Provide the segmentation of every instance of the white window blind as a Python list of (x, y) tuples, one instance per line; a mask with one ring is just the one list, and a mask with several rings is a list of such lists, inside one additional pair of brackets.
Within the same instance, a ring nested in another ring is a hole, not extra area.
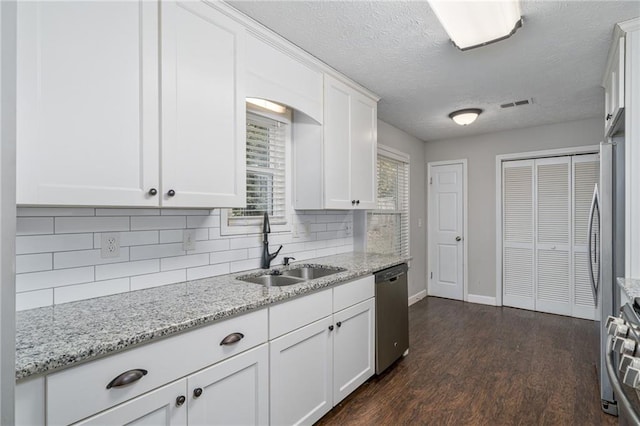
[(394, 254), (405, 256), (409, 256), (409, 163), (383, 154), (379, 152), (377, 158), (377, 179), (378, 183), (377, 196), (377, 209), (368, 212), (367, 225), (367, 250), (371, 252)]
[(247, 208), (232, 209), (228, 217), (229, 225), (249, 225), (261, 222), (264, 212), (268, 212), (271, 224), (286, 224), (286, 178), (285, 173), (287, 124), (271, 118), (247, 112), (246, 143), (247, 178), (246, 187)]

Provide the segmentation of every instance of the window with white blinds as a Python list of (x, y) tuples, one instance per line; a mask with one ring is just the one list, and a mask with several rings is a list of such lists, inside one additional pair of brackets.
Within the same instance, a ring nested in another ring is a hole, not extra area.
[(393, 254), (404, 256), (409, 256), (409, 161), (408, 157), (379, 150), (377, 158), (377, 208), (367, 213), (367, 250), (371, 252)]
[(226, 216), (226, 226), (231, 227), (254, 226), (263, 222), (263, 213), (268, 212), (271, 225), (282, 225), (287, 223), (287, 188), (286, 181), (287, 141), (289, 129), (289, 125), (285, 120), (281, 121), (271, 116), (265, 116), (247, 111), (246, 120), (246, 193), (247, 206), (243, 208), (228, 209)]

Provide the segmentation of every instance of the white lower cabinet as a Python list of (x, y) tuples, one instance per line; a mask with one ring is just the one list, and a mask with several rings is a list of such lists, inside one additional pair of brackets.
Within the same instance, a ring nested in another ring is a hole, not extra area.
[(332, 408), (332, 375), (333, 341), (329, 327), (333, 327), (333, 319), (329, 316), (283, 336), (270, 342), (270, 354), (271, 358), (270, 373), (271, 425), (311, 424), (318, 420)]
[(189, 399), (188, 406), (188, 425), (267, 425), (269, 421), (269, 386), (268, 382), (269, 376), (268, 366), (269, 356), (268, 345), (264, 344), (258, 347), (203, 370), (187, 378)]
[(334, 314), (333, 319), (336, 326), (333, 336), (333, 405), (336, 405), (373, 375), (375, 370), (375, 356), (374, 352), (375, 344), (375, 317), (374, 313), (375, 309), (374, 298), (367, 300), (349, 308), (340, 311)]
[[(374, 283), (373, 275), (333, 288), (333, 309), (340, 309), (325, 317), (270, 341), (270, 375), (271, 425), (313, 424), (337, 404), (374, 374), (375, 322)], [(319, 299), (325, 292), (307, 296), (292, 302), (291, 306), (303, 305), (306, 299)], [(281, 312), (288, 309), (287, 303), (277, 307)]]
[(187, 425), (187, 408), (185, 403), (186, 399), (187, 381), (183, 379), (155, 390), (75, 424), (84, 426), (95, 425), (128, 425), (135, 426), (156, 425), (179, 426)]

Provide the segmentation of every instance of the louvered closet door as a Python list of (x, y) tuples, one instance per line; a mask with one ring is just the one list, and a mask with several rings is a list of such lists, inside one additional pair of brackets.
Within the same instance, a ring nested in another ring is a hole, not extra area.
[(572, 315), (573, 288), (571, 284), (572, 280), (572, 260), (570, 254), (570, 246), (572, 229), (571, 224), (571, 157), (557, 157), (536, 160), (536, 206), (535, 210), (536, 220), (536, 310), (546, 312), (564, 315)]
[[(593, 320), (596, 314), (590, 282), (588, 260), (588, 224), (589, 212), (595, 184), (599, 181), (599, 154), (590, 154), (588, 155), (581, 155), (573, 157), (572, 173), (574, 190), (573, 195), (573, 281), (574, 297), (572, 309), (572, 316)], [(595, 222), (594, 226), (598, 226), (598, 222)]]
[(502, 175), (503, 183), (503, 305), (528, 309), (535, 309), (534, 296), (534, 182), (534, 160), (529, 160), (504, 162)]

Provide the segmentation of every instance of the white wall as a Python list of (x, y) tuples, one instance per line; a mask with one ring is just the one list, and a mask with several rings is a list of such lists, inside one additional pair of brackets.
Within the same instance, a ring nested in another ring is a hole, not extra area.
[(16, 71), (15, 67), (16, 41), (16, 2), (0, 2), (0, 177), (0, 339), (2, 343), (0, 351), (0, 425), (14, 424), (15, 347), (15, 312), (14, 308), (15, 290), (14, 282), (15, 230), (15, 123)]
[(496, 281), (495, 235), (496, 231), (495, 216), (495, 167), (496, 155), (577, 146), (594, 145), (603, 140), (603, 120), (599, 117), (588, 119), (506, 131), (463, 138), (432, 141), (427, 142), (425, 146), (425, 158), (426, 162), (468, 158), (468, 251), (469, 255), (468, 264), (469, 279), (468, 294), (495, 297)]
[[(16, 309), (21, 310), (142, 289), (162, 285), (259, 268), (262, 245), (262, 234), (225, 236), (220, 233), (220, 210), (137, 209), (95, 208), (18, 208), (16, 248)], [(291, 232), (271, 232), (269, 239), (272, 253), (281, 243), (284, 247), (272, 265), (281, 265), (283, 256), (292, 256), (299, 260), (353, 251), (353, 213), (344, 211), (299, 211), (292, 214), (292, 220), (298, 230), (296, 236)], [(120, 235), (120, 257), (103, 259), (100, 254), (101, 235), (106, 232)], [(195, 229), (195, 250), (183, 251), (183, 229)]]
[[(426, 249), (426, 224), (425, 201), (426, 192), (425, 185), (425, 165), (424, 161), (425, 149), (425, 143), (397, 128), (378, 119), (378, 144), (388, 146), (410, 155), (410, 253), (413, 258), (409, 274), (409, 297), (423, 294), (426, 289), (426, 273), (425, 269)], [(418, 226), (419, 220), (423, 226)]]

